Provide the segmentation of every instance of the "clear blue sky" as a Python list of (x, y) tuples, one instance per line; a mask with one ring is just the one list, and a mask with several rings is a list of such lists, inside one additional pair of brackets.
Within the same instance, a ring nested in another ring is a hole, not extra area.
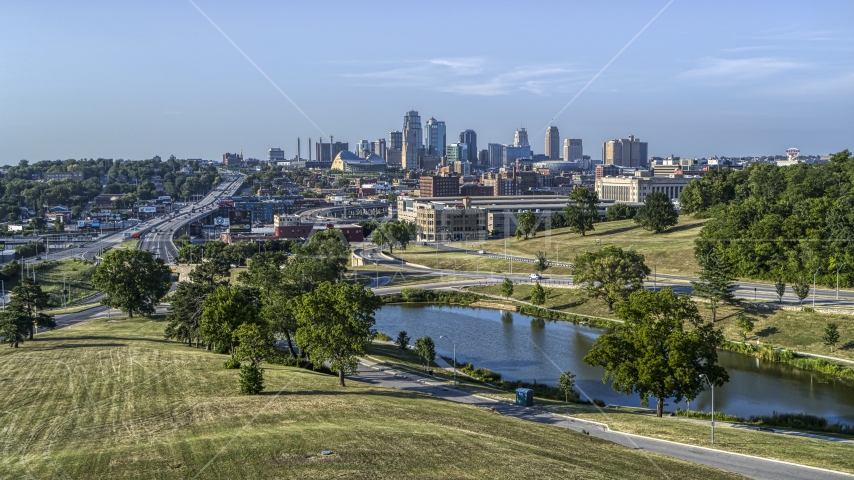
[[(303, 138), (304, 157), (307, 139), (331, 135), (354, 146), (359, 139), (377, 139), (401, 128), (404, 111), (411, 109), (447, 122), (449, 142), (467, 127), (477, 131), (480, 149), (490, 142), (511, 143), (516, 127), (527, 126), (535, 152), (543, 153), (543, 128), (666, 4), (667, 0), (611, 2), (568, 1), (258, 2), (194, 1), (317, 125), (305, 118), (188, 0), (125, 2), (6, 1), (0, 4), (0, 164), (81, 157), (148, 158), (152, 155), (215, 158), (230, 150), (263, 159), (270, 146), (281, 146), (289, 157), (295, 153), (297, 135)], [(586, 153), (599, 159), (602, 141), (631, 134), (649, 142), (650, 155), (696, 156), (782, 154), (791, 146), (809, 154), (825, 154), (854, 146), (852, 134), (854, 103), (854, 1), (717, 1), (675, 0), (554, 122), (564, 137), (583, 138)]]

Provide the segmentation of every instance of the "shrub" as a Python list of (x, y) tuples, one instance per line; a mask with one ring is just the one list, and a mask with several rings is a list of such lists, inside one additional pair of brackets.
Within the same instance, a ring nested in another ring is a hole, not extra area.
[(383, 332), (375, 332), (373, 336), (374, 340), (383, 341), (392, 341), (392, 337), (391, 337), (387, 334)]
[(237, 369), (241, 368), (241, 364), (236, 358), (232, 357), (229, 358), (229, 359), (224, 362), (224, 368), (227, 369)]
[(594, 404), (599, 407), (605, 407), (606, 405), (604, 401), (600, 399), (596, 398), (593, 399), (593, 404)]
[(257, 366), (249, 365), (240, 366), (239, 380), (241, 393), (251, 395), (259, 394), (264, 388), (263, 381), (263, 369)]

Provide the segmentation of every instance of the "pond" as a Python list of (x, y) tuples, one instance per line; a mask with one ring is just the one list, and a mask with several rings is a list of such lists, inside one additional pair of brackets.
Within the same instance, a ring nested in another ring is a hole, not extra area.
[[(599, 398), (610, 404), (640, 406), (638, 395), (624, 396), (602, 383), (603, 368), (585, 365), (581, 359), (588, 353), (596, 338), (608, 330), (566, 322), (545, 320), (521, 314), (496, 310), (456, 306), (411, 304), (384, 306), (376, 315), (376, 329), (395, 337), (399, 331), (406, 330), (412, 339), (427, 335), (434, 339), (438, 355), (451, 358), (452, 344), (439, 336), (447, 336), (457, 343), (457, 361), (497, 371), (504, 379), (544, 383), (555, 386), (562, 370), (570, 370), (576, 374), (576, 381), (583, 398)], [(854, 382), (773, 362), (762, 361), (749, 356), (719, 350), (719, 362), (729, 372), (730, 382), (715, 390), (715, 410), (746, 417), (777, 412), (801, 412), (826, 417), (828, 421), (854, 424)], [(711, 395), (707, 390), (691, 403), (691, 409), (710, 411)], [(668, 410), (686, 406), (669, 402)]]

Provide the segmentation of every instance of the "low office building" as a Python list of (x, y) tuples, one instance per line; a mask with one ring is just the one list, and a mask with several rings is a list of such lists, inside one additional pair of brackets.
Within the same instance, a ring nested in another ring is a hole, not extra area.
[(419, 179), (419, 188), (421, 196), (430, 197), (441, 197), (456, 196), (460, 195), (460, 186), (461, 176), (443, 175), (445, 176), (437, 175), (435, 176), (423, 175)]
[(488, 236), (486, 211), (480, 208), (472, 207), (470, 198), (466, 197), (460, 200), (446, 200), (434, 198), (429, 202), (418, 202), (415, 206), (414, 211), (415, 223), (418, 229), (418, 240), (423, 241), (478, 240), (484, 239)]
[(308, 239), (319, 231), (331, 229), (341, 232), (342, 237), (349, 242), (364, 242), (364, 231), (362, 227), (358, 225), (339, 225), (327, 224), (323, 227), (316, 226), (312, 224), (304, 225), (294, 224), (288, 216), (276, 216), (274, 220), (274, 238), (280, 240), (299, 240), (303, 241)]
[(686, 185), (699, 177), (690, 177), (678, 174), (666, 176), (651, 176), (650, 171), (641, 171), (634, 176), (602, 177), (595, 180), (595, 188), (600, 200), (610, 200), (622, 203), (642, 203), (648, 194), (656, 192), (663, 192), (673, 201), (678, 201), (679, 196)]

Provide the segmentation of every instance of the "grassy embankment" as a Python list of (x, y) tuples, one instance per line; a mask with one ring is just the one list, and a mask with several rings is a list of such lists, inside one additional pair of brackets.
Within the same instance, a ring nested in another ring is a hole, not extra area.
[[(717, 324), (722, 328), (727, 339), (740, 342), (744, 339), (737, 323), (739, 315), (745, 315), (754, 320), (754, 330), (746, 335), (748, 342), (755, 344), (757, 340), (764, 344), (769, 344), (797, 351), (827, 355), (854, 361), (854, 322), (844, 321), (851, 317), (811, 312), (790, 311), (765, 307), (764, 305), (746, 302), (739, 306), (721, 306), (717, 312)], [(579, 289), (553, 288), (543, 307), (571, 313), (609, 318), (616, 318), (613, 312), (609, 312), (606, 304), (602, 300), (588, 298), (584, 291)], [(839, 346), (831, 353), (828, 347), (823, 345), (822, 338), (825, 326), (828, 322), (836, 322), (839, 326), (841, 342)], [(513, 299), (529, 302), (532, 285), (514, 285)], [(467, 287), (468, 291), (500, 296), (500, 285)], [(700, 313), (707, 321), (711, 321), (711, 310), (704, 304), (698, 303)]]
[[(516, 478), (536, 472), (539, 477), (616, 478), (631, 472), (632, 478), (736, 478), (730, 474), (660, 456), (639, 452), (566, 430), (509, 419), (478, 408), (351, 381), (341, 389), (335, 377), (290, 367), (267, 366), (265, 395), (247, 396), (238, 394), (237, 371), (222, 369), (223, 356), (162, 339), (163, 321), (139, 319), (97, 320), (59, 331), (41, 334), (18, 349), (0, 348), (0, 384), (5, 393), (1, 400), (3, 476), (11, 478), (104, 478), (190, 478), (203, 469), (200, 478), (260, 478), (284, 476), (303, 478), (473, 477), (484, 478)], [(322, 450), (331, 450), (333, 455), (320, 456)]]
[[(50, 297), (48, 306), (55, 309), (61, 305), (63, 282), (71, 292), (68, 301), (69, 305), (99, 292), (91, 284), (90, 279), (96, 268), (93, 262), (76, 259), (66, 259), (68, 260), (46, 262), (35, 265), (35, 274), (37, 282)], [(10, 291), (19, 284), (19, 279), (4, 282), (6, 289)], [(32, 270), (28, 275), (32, 276)]]
[[(854, 473), (854, 445), (799, 437), (787, 436), (750, 429), (729, 427), (719, 424), (716, 430), (716, 441), (713, 446), (710, 442), (710, 426), (706, 423), (670, 417), (657, 418), (645, 412), (627, 409), (598, 408), (592, 405), (572, 404), (538, 397), (536, 401), (539, 407), (554, 408), (568, 415), (608, 424), (612, 430), (636, 434), (693, 445), (716, 448), (721, 450), (776, 459)], [(371, 358), (390, 366), (411, 372), (423, 372), (421, 361), (411, 350), (403, 350), (394, 345), (386, 344), (373, 344), (369, 349)], [(514, 399), (514, 394), (493, 388), (464, 375), (458, 375), (460, 389), (470, 392), (510, 401)], [(433, 378), (449, 382), (453, 376), (431, 364), (436, 374)], [(397, 332), (384, 332), (392, 336)]]
[[(463, 252), (450, 252), (440, 250), (438, 256), (438, 269), (486, 273), (491, 272), (498, 273), (508, 273), (510, 269), (510, 261), (499, 258), (490, 258), (486, 256), (467, 254)], [(437, 249), (418, 245), (409, 245), (406, 250), (396, 249), (392, 255), (407, 262), (422, 265), (432, 269), (437, 267)], [(513, 274), (528, 274), (536, 271), (533, 263), (523, 262), (512, 262), (512, 268)], [(571, 269), (563, 267), (549, 267), (549, 275), (571, 275)], [(486, 250), (490, 253), (497, 254), (503, 254), (503, 245), (501, 250)], [(536, 256), (536, 249), (533, 253), (525, 255), (532, 258)], [(553, 249), (549, 259), (553, 259)]]

